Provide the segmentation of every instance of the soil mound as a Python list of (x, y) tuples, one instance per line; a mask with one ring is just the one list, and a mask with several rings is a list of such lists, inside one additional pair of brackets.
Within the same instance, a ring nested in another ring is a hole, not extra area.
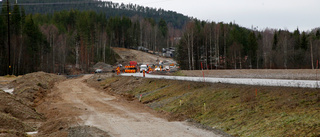
[(26, 136), (25, 132), (35, 131), (34, 127), (36, 126), (33, 124), (41, 121), (45, 118), (43, 116), (35, 111), (35, 109), (25, 104), (22, 100), (16, 99), (15, 95), (10, 94), (3, 91), (0, 91), (0, 137), (2, 136), (11, 137), (22, 136)]
[(15, 87), (13, 93), (20, 99), (28, 105), (33, 105), (33, 103), (37, 103), (41, 98), (47, 94), (48, 90), (52, 88), (53, 87), (55, 82), (61, 81), (67, 79), (63, 76), (41, 72), (35, 72), (37, 73), (33, 73), (27, 74), (11, 82), (10, 85), (11, 87)]
[(25, 132), (35, 131), (38, 126), (38, 124), (45, 120), (45, 117), (34, 109), (34, 106), (41, 101), (44, 96), (49, 92), (55, 82), (60, 81), (65, 79), (65, 77), (47, 73), (41, 72), (37, 72), (35, 73), (31, 73), (17, 78), (9, 83), (3, 83), (3, 87), (14, 88), (13, 94), (7, 93), (0, 89), (0, 136), (13, 136), (11, 137), (20, 136), (27, 136)]
[(9, 131), (11, 130), (21, 132), (25, 132), (34, 131), (34, 129), (28, 125), (24, 123), (18, 119), (17, 119), (14, 117), (10, 116), (10, 114), (8, 114), (0, 113), (0, 124), (1, 130), (5, 130)]
[(15, 96), (8, 93), (6, 93), (2, 91), (0, 91), (0, 113), (3, 113), (8, 114), (13, 117), (17, 118), (21, 120), (26, 120), (35, 119), (39, 120), (43, 119), (43, 116), (35, 111), (35, 109), (27, 105), (20, 100), (16, 99)]
[(93, 67), (94, 70), (98, 69), (102, 69), (102, 71), (107, 72), (111, 72), (113, 70), (113, 66), (109, 64), (107, 64), (103, 62), (100, 62), (96, 63)]

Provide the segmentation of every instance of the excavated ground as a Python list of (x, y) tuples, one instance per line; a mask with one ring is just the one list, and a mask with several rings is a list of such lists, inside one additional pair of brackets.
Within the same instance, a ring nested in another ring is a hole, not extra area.
[(152, 54), (136, 50), (121, 48), (113, 47), (112, 49), (122, 58), (118, 60), (118, 63), (125, 65), (129, 63), (129, 61), (136, 61), (140, 64), (156, 64), (160, 62), (158, 61), (162, 61), (164, 63), (169, 64), (173, 63), (176, 64), (176, 61), (175, 61), (171, 58), (160, 57)]
[[(46, 120), (46, 118), (34, 108), (43, 100), (47, 93), (49, 93), (55, 82), (64, 80), (65, 78), (62, 76), (58, 76), (53, 74), (49, 74), (42, 72), (36, 72), (38, 73), (33, 73), (22, 76), (16, 77), (12, 76), (8, 76), (0, 77), (1, 82), (0, 85), (0, 136), (27, 136), (26, 132), (37, 131), (42, 122)], [(12, 94), (10, 93), (4, 92), (4, 90), (10, 89), (14, 88)]]

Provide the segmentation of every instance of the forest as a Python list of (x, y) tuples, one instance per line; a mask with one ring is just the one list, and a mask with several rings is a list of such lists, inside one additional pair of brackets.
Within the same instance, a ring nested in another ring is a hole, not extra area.
[[(182, 28), (185, 23), (189, 20), (189, 17), (183, 15), (174, 11), (170, 11), (168, 10), (145, 7), (134, 4), (113, 3), (112, 1), (90, 0), (33, 0), (18, 0), (18, 5), (24, 7), (26, 14), (34, 14), (38, 13), (43, 14), (53, 14), (54, 12), (66, 10), (67, 11), (73, 10), (86, 11), (93, 11), (97, 13), (104, 13), (107, 18), (117, 16), (124, 16), (129, 17), (138, 16), (146, 18), (151, 18), (158, 22), (162, 19), (171, 24), (176, 28)], [(12, 3), (16, 2), (16, 0), (8, 0)]]
[[(159, 51), (164, 47), (174, 46), (172, 42), (174, 35), (179, 35), (179, 30), (175, 29), (171, 23), (167, 23), (164, 19), (160, 19), (157, 23), (154, 19), (141, 17), (137, 15), (132, 17), (121, 16), (107, 17), (105, 13), (92, 11), (65, 10), (46, 14), (26, 14), (24, 7), (14, 4), (13, 9), (10, 11), (9, 24), (7, 18), (8, 12), (5, 4), (3, 4), (0, 19), (0, 25), (1, 29), (0, 36), (0, 56), (1, 68), (0, 75), (12, 74), (17, 75), (24, 74), (41, 70), (46, 72), (68, 74), (68, 70), (72, 68), (78, 69), (84, 72), (90, 72), (90, 67), (99, 61), (114, 64), (116, 60), (111, 47), (137, 48), (138, 46), (142, 46), (154, 51)], [(10, 27), (8, 32), (8, 23)]]
[[(57, 73), (68, 74), (70, 69), (75, 69), (85, 72), (90, 72), (90, 67), (97, 62), (105, 62), (111, 64), (116, 63), (115, 55), (110, 47), (136, 48), (140, 46), (147, 48), (154, 53), (162, 51), (162, 48), (176, 47), (176, 59), (182, 69), (190, 70), (209, 69), (314, 69), (318, 67), (320, 56), (320, 36), (319, 27), (307, 32), (300, 32), (298, 28), (293, 32), (286, 30), (280, 30), (270, 29), (260, 30), (244, 28), (234, 23), (213, 22), (203, 21), (191, 18), (178, 25), (164, 16), (160, 16), (162, 11), (153, 9), (154, 13), (150, 11), (150, 8), (142, 8), (145, 14), (160, 15), (156, 17), (140, 14), (132, 14), (136, 11), (141, 12), (140, 6), (112, 4), (110, 7), (117, 5), (118, 13), (125, 11), (126, 14), (119, 14), (92, 10), (64, 9), (60, 6), (61, 10), (49, 12), (41, 12), (37, 13), (31, 11), (27, 4), (20, 4), (14, 3), (9, 6), (9, 15), (7, 9), (7, 5), (3, 2), (1, 7), (0, 26), (0, 75), (5, 75), (10, 74), (19, 75), (37, 71), (43, 71), (51, 73)], [(83, 5), (90, 5), (87, 1), (83, 1)], [(29, 0), (28, 2), (40, 3), (42, 2)], [(25, 7), (28, 7), (29, 13)]]
[(266, 29), (261, 31), (253, 29), (244, 28), (234, 23), (219, 23), (194, 20), (187, 23), (184, 28), (182, 37), (178, 46), (178, 54), (177, 59), (183, 69), (195, 70), (204, 69), (312, 69), (319, 68), (320, 50), (320, 35), (319, 28), (316, 28), (309, 32), (300, 32), (298, 28), (292, 33), (287, 30)]

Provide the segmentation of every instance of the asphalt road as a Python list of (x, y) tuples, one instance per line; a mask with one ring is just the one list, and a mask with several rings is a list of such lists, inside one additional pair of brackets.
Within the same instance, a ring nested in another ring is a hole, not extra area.
[[(296, 80), (276, 79), (263, 79), (243, 78), (222, 78), (202, 77), (195, 77), (177, 76), (157, 75), (150, 74), (146, 74), (145, 77), (148, 78), (165, 79), (178, 80), (191, 81), (200, 82), (219, 83), (235, 84), (246, 85), (268, 86), (287, 87), (311, 88), (320, 88), (320, 82), (316, 80)], [(121, 76), (128, 76), (143, 77), (143, 73), (122, 73)]]

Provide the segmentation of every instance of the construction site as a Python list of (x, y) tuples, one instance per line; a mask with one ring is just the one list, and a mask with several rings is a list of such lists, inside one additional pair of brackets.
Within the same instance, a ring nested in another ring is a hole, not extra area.
[[(184, 136), (188, 137), (237, 136), (305, 136), (316, 137), (320, 136), (320, 91), (318, 87), (318, 70), (248, 70), (179, 70), (179, 64), (172, 59), (132, 49), (112, 48), (119, 56), (117, 63), (111, 65), (100, 62), (93, 66), (91, 74), (82, 74), (70, 76), (60, 75), (41, 72), (31, 73), (20, 76), (0, 76), (0, 136), (9, 137), (23, 136), (42, 137), (77, 137), (100, 136), (125, 137), (172, 136), (179, 137)], [(275, 83), (280, 83), (285, 80), (289, 80), (289, 82), (275, 86), (275, 85), (239, 83), (248, 79), (252, 81), (267, 80), (279, 80)], [(220, 78), (224, 80), (210, 82), (210, 78)], [(232, 81), (235, 79), (240, 82), (233, 84), (224, 81)], [(292, 83), (297, 86), (291, 86), (288, 83)], [(164, 77), (173, 77), (168, 80)]]

